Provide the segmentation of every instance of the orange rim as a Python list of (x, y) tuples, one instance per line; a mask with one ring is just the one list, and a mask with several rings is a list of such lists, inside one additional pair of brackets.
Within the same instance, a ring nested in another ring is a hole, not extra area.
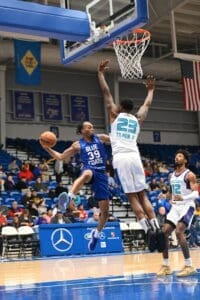
[(140, 39), (132, 40), (124, 40), (118, 39), (114, 41), (114, 43), (123, 45), (124, 44), (138, 44), (145, 41), (150, 39), (151, 34), (150, 32), (146, 30), (141, 28), (138, 28), (131, 31), (135, 34), (145, 34), (145, 37)]

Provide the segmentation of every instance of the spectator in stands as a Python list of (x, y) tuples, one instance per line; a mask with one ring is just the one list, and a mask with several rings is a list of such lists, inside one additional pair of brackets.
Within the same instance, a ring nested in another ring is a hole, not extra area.
[(168, 191), (168, 187), (166, 183), (165, 182), (164, 178), (162, 177), (160, 177), (160, 181), (158, 182), (159, 188), (161, 190), (163, 190)]
[(20, 224), (19, 217), (20, 216), (15, 215), (12, 219), (12, 222), (9, 224), (17, 229), (21, 226)]
[(68, 189), (65, 185), (64, 187), (64, 183), (62, 182), (63, 181), (59, 182), (55, 189), (55, 196), (57, 197), (63, 192), (67, 192), (68, 194)]
[(74, 157), (70, 157), (70, 159), (67, 165), (67, 169), (68, 175), (72, 178), (73, 182), (78, 176), (80, 172), (80, 164), (78, 164), (75, 155)]
[(159, 165), (158, 160), (154, 158), (151, 163), (152, 169), (153, 169), (153, 173), (159, 173)]
[(79, 210), (77, 210), (77, 206), (76, 208), (74, 201), (71, 201), (64, 215), (73, 223), (77, 222), (77, 220), (79, 216)]
[(48, 182), (50, 177), (49, 174), (49, 167), (47, 161), (43, 158), (41, 161), (40, 165), (39, 163), (39, 167), (41, 171), (41, 173), (42, 181), (44, 182)]
[(0, 209), (0, 232), (1, 234), (2, 227), (6, 226), (8, 222), (6, 217), (3, 213), (3, 211), (1, 207)]
[(159, 185), (156, 179), (154, 178), (153, 177), (149, 185), (151, 191), (155, 191), (160, 189)]
[(98, 201), (94, 196), (94, 192), (93, 191), (91, 195), (87, 200), (87, 208), (90, 209), (95, 208), (99, 208)]
[(86, 222), (87, 223), (91, 224), (96, 223), (98, 223), (99, 219), (99, 212), (100, 214), (99, 210), (94, 209), (92, 217), (89, 217)]
[(29, 206), (32, 202), (32, 194), (31, 190), (28, 189), (24, 195), (22, 195), (21, 202), (22, 206), (23, 204), (25, 208), (28, 208)]
[(79, 220), (82, 221), (86, 220), (88, 216), (88, 215), (84, 208), (82, 203), (81, 203), (77, 205), (77, 210), (79, 210)]
[(32, 217), (30, 214), (30, 213), (28, 209), (24, 209), (24, 211), (23, 212), (19, 218), (20, 226), (28, 226), (32, 227), (34, 225)]
[(45, 224), (49, 224), (47, 216), (47, 212), (42, 212), (42, 214), (38, 217), (36, 221), (36, 225)]
[(8, 165), (8, 171), (13, 175), (14, 175), (20, 171), (20, 169), (17, 163), (17, 161), (14, 157), (13, 159)]
[(30, 170), (29, 168), (29, 164), (27, 163), (23, 163), (20, 171), (18, 174), (19, 179), (26, 178), (27, 181), (30, 181), (34, 179), (34, 175), (33, 174)]
[(9, 174), (5, 180), (4, 185), (4, 190), (7, 191), (14, 191), (16, 189), (16, 185), (11, 174)]
[(167, 213), (165, 208), (164, 206), (160, 206), (158, 209), (157, 218), (158, 221), (161, 228), (162, 228), (165, 223), (166, 219), (166, 217)]
[(22, 177), (16, 184), (16, 189), (22, 192), (26, 192), (28, 190), (28, 186), (27, 181), (25, 177)]
[(51, 223), (54, 224), (62, 224), (71, 223), (70, 219), (64, 215), (63, 215), (62, 211), (58, 210), (56, 215), (51, 219)]
[(151, 176), (153, 173), (153, 169), (149, 160), (145, 160), (144, 163), (144, 168), (145, 176)]
[(38, 192), (33, 189), (31, 191), (31, 199), (32, 203), (33, 203), (38, 207), (41, 203), (43, 200), (42, 196), (38, 194)]
[(53, 211), (50, 207), (49, 209), (48, 207), (46, 217), (48, 223), (51, 223), (51, 219), (53, 218)]
[(56, 177), (56, 182), (59, 183), (62, 181), (62, 176), (64, 172), (63, 163), (63, 161), (61, 160), (55, 160), (54, 168), (54, 172)]
[(8, 217), (13, 218), (16, 216), (19, 217), (21, 216), (23, 212), (23, 208), (22, 208), (18, 206), (18, 202), (17, 201), (13, 201), (12, 204), (11, 208), (8, 210)]
[(164, 163), (162, 162), (159, 167), (159, 171), (160, 173), (164, 173), (168, 174), (169, 173), (169, 169), (167, 167), (166, 163)]
[(38, 206), (37, 204), (37, 209), (40, 216), (43, 212), (47, 212), (47, 208), (45, 202), (45, 201), (43, 198), (39, 204)]
[(190, 232), (189, 243), (191, 247), (196, 247), (200, 246), (200, 203), (196, 202), (196, 208), (194, 214), (194, 215), (190, 229)]
[(41, 170), (37, 164), (32, 160), (29, 165), (30, 167), (30, 169), (34, 176), (34, 180), (39, 177), (41, 177)]
[(37, 177), (39, 178), (36, 178), (35, 184), (32, 185), (34, 186), (32, 186), (35, 191), (40, 192), (47, 192), (48, 190), (47, 185), (46, 187), (45, 183), (42, 182), (42, 178), (41, 177)]

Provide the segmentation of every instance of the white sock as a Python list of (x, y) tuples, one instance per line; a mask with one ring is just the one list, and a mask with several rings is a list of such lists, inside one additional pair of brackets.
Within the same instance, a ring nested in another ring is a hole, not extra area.
[(75, 198), (75, 196), (72, 192), (68, 192), (68, 196), (70, 199), (71, 200)]
[(169, 266), (169, 259), (163, 259), (163, 265), (165, 266)]
[(139, 222), (141, 226), (145, 232), (146, 234), (149, 228), (149, 225), (147, 220), (144, 218), (140, 220), (139, 221)]
[(160, 227), (156, 218), (154, 218), (150, 220), (150, 223), (154, 232), (158, 229), (160, 228)]
[(189, 259), (185, 259), (185, 266), (192, 266), (192, 262), (191, 258), (187, 258)]
[(99, 238), (100, 236), (100, 232), (96, 229), (95, 228), (94, 236), (95, 238)]

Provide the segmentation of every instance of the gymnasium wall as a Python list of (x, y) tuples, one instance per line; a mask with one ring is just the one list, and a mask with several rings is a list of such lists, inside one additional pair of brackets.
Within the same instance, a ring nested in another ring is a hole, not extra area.
[[(90, 120), (95, 126), (97, 132), (106, 132), (106, 119), (102, 96), (98, 83), (97, 74), (77, 72), (72, 72), (67, 67), (58, 70), (43, 70), (42, 75), (42, 85), (37, 87), (31, 86), (26, 87), (15, 84), (15, 78), (14, 69), (7, 69), (6, 76), (7, 77), (6, 84), (6, 136), (12, 138), (18, 137), (21, 138), (30, 138), (37, 139), (41, 131), (49, 130), (50, 126), (58, 126), (60, 139), (76, 140), (75, 130), (77, 123), (70, 122), (70, 108), (69, 101), (70, 95), (88, 96)], [(154, 100), (147, 119), (144, 123), (139, 139), (139, 143), (154, 143), (154, 131), (159, 132), (161, 141), (156, 143), (168, 144), (199, 145), (198, 124), (197, 113), (183, 111), (182, 96), (180, 91), (171, 91), (158, 88), (155, 93)], [(34, 92), (35, 115), (35, 119), (31, 121), (14, 120), (13, 93), (15, 90), (20, 91), (27, 91)], [(49, 93), (60, 94), (62, 98), (63, 120), (51, 122), (43, 120), (43, 115), (41, 101), (41, 97), (42, 93)], [(119, 99), (129, 98), (133, 99), (135, 104), (135, 112), (142, 103), (146, 95), (145, 85), (125, 82), (119, 82)], [(114, 76), (108, 74), (108, 80), (112, 93), (114, 89)]]

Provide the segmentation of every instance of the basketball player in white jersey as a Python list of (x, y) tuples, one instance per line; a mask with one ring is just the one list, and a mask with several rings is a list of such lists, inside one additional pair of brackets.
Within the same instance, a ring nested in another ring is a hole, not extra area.
[(163, 234), (160, 230), (153, 208), (146, 194), (145, 190), (147, 189), (144, 171), (137, 143), (137, 139), (140, 131), (140, 126), (145, 119), (153, 99), (153, 95), (155, 87), (155, 81), (153, 76), (149, 76), (147, 80), (146, 87), (148, 91), (147, 96), (143, 104), (139, 109), (135, 116), (131, 112), (133, 108), (133, 102), (130, 100), (125, 100), (121, 101), (119, 107), (115, 104), (108, 85), (105, 79), (104, 73), (108, 67), (109, 60), (102, 61), (98, 68), (98, 76), (99, 82), (104, 98), (104, 102), (108, 112), (110, 124), (110, 136), (113, 158), (113, 166), (116, 171), (123, 189), (131, 205), (132, 209), (139, 221), (142, 227), (149, 237), (148, 245), (150, 251), (154, 251), (157, 248), (161, 253), (164, 248), (165, 239)]
[(187, 168), (189, 161), (189, 153), (185, 150), (178, 150), (175, 156), (175, 171), (171, 175), (170, 179), (171, 195), (171, 200), (172, 206), (167, 216), (166, 222), (164, 226), (163, 231), (166, 237), (166, 241), (165, 248), (163, 252), (163, 264), (160, 270), (157, 274), (159, 276), (163, 276), (173, 274), (169, 266), (169, 262), (168, 249), (169, 245), (168, 238), (174, 229), (176, 229), (176, 234), (179, 244), (180, 244), (185, 261), (185, 265), (183, 269), (176, 274), (179, 277), (188, 276), (196, 273), (195, 269), (192, 265), (192, 261), (190, 257), (189, 249), (186, 238), (185, 234), (185, 230), (189, 228), (191, 224), (195, 207), (195, 200), (198, 196), (198, 187), (196, 177), (196, 175)]

